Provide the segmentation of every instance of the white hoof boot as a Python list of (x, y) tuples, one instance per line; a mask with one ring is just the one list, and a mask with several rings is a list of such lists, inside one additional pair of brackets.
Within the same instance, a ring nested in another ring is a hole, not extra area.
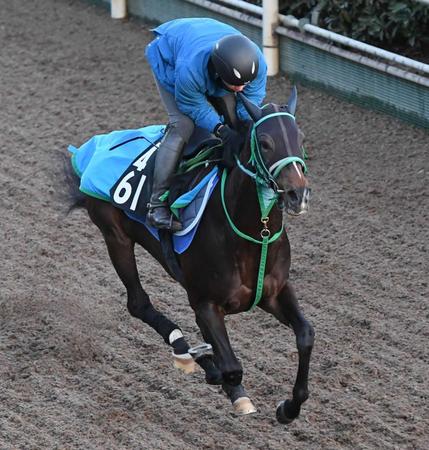
[(186, 374), (194, 373), (196, 369), (196, 365), (192, 357), (192, 356), (187, 353), (186, 353), (182, 355), (177, 355), (173, 353), (174, 365), (174, 367), (182, 371)]
[(239, 398), (233, 402), (233, 407), (235, 412), (240, 415), (246, 415), (254, 413), (257, 411), (255, 407), (251, 401), (248, 397), (241, 397)]

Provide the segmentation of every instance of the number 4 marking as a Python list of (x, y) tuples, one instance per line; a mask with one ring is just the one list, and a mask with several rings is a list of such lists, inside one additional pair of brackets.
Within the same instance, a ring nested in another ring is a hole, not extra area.
[[(152, 155), (158, 148), (155, 144), (153, 147), (148, 150), (137, 160), (132, 164), (136, 167), (137, 171), (142, 171), (146, 167), (147, 163)], [(144, 184), (146, 180), (146, 175), (142, 175), (140, 179), (129, 210), (135, 211), (139, 198), (141, 192)]]
[[(115, 191), (113, 196), (113, 200), (118, 204), (123, 204), (127, 202), (133, 193), (132, 190), (132, 185), (128, 181), (135, 176), (135, 172), (131, 171), (126, 175), (122, 178)], [(155, 144), (133, 163), (133, 165), (139, 172), (143, 170), (146, 166), (152, 154), (156, 151), (158, 147)], [(146, 180), (146, 175), (142, 175), (140, 179), (132, 200), (130, 207), (130, 210), (135, 211), (143, 186)]]
[(148, 161), (154, 152), (157, 148), (157, 146), (154, 146), (148, 150), (139, 158), (133, 163), (133, 166), (135, 166), (137, 170), (137, 171), (141, 172), (146, 166)]

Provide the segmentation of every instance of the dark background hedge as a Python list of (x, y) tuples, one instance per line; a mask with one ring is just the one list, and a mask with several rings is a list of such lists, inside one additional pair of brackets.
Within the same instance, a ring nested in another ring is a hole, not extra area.
[[(298, 18), (311, 17), (311, 12), (317, 5), (320, 11), (317, 25), (321, 27), (352, 38), (361, 41), (421, 59), (429, 59), (429, 6), (410, 0), (280, 0), (279, 5), (281, 14), (291, 14)], [(249, 0), (250, 3), (261, 5), (263, 0)]]

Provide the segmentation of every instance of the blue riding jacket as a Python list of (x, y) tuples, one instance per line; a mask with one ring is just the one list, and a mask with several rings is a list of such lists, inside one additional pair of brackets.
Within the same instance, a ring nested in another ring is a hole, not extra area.
[[(174, 95), (179, 110), (192, 119), (196, 125), (212, 132), (216, 125), (223, 121), (211, 104), (207, 101), (207, 96), (219, 97), (225, 95), (229, 92), (222, 88), (209, 76), (208, 67), (209, 60), (213, 46), (218, 40), (227, 35), (241, 34), (237, 29), (210, 18), (186, 18), (169, 21), (152, 30), (157, 37), (146, 47), (146, 56), (157, 79), (165, 89)], [(265, 95), (267, 68), (262, 52), (258, 48), (259, 58), (259, 70), (256, 78), (245, 87), (243, 92), (247, 98), (260, 106)], [(242, 103), (238, 99), (237, 112), (239, 117), (244, 120), (250, 119)]]

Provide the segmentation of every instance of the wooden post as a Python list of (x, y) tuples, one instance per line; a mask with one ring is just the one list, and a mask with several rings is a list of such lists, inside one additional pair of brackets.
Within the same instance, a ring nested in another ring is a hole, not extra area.
[(279, 15), (278, 0), (263, 0), (263, 52), (267, 63), (269, 76), (277, 75), (279, 71), (279, 40), (276, 32), (275, 31), (279, 23)]
[(125, 0), (111, 0), (111, 17), (114, 19), (125, 19), (127, 16), (127, 1)]

